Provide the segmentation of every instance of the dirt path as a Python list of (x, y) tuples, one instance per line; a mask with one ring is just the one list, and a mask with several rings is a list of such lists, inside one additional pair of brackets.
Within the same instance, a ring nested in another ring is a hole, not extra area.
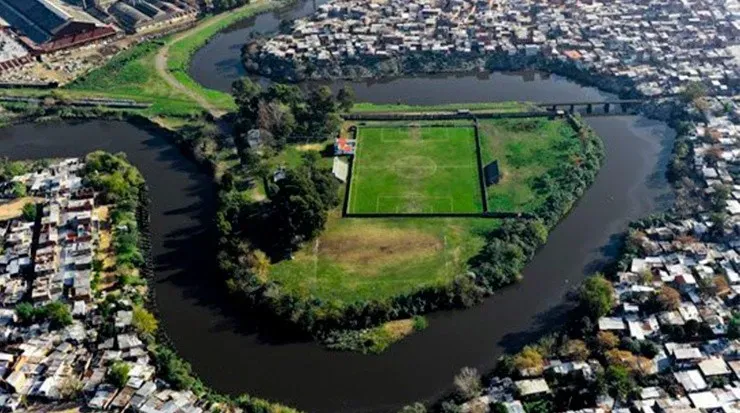
[(169, 51), (170, 45), (190, 35), (195, 31), (208, 27), (218, 22), (220, 19), (213, 19), (204, 25), (199, 25), (176, 35), (172, 40), (168, 42), (160, 49), (155, 57), (155, 67), (160, 76), (172, 87), (190, 97), (212, 116), (217, 120), (227, 113), (227, 112), (214, 106), (205, 98), (199, 94), (191, 90), (182, 84), (171, 74), (167, 68), (167, 63), (169, 55)]

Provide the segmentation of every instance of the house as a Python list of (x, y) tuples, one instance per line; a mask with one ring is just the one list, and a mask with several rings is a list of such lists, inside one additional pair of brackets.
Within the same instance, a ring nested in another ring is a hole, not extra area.
[(545, 393), (549, 393), (550, 389), (545, 379), (540, 378), (538, 379), (523, 380), (515, 382), (518, 392), (520, 396), (524, 397), (537, 394)]
[(707, 388), (707, 384), (701, 374), (699, 370), (689, 370), (687, 371), (683, 371), (677, 372), (673, 374), (676, 379), (686, 392), (700, 391)]

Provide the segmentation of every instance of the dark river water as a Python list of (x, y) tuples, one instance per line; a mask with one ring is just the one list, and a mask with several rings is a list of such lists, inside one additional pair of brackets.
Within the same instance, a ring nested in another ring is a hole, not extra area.
[[(253, 394), (313, 412), (390, 411), (415, 400), (432, 400), (450, 388), (453, 375), (466, 365), (488, 371), (504, 350), (514, 350), (544, 330), (557, 326), (566, 293), (615, 254), (617, 236), (630, 221), (660, 209), (671, 201), (664, 173), (675, 133), (663, 124), (635, 116), (593, 117), (587, 121), (605, 141), (607, 159), (595, 182), (570, 214), (554, 229), (547, 244), (524, 270), (524, 280), (469, 310), (431, 314), (429, 328), (393, 346), (384, 354), (371, 356), (327, 351), (317, 345), (278, 337), (250, 322), (248, 314), (233, 314), (233, 309), (224, 308), (221, 283), (214, 271), (214, 240), (208, 231), (214, 212), (214, 189), (208, 177), (163, 138), (126, 123), (102, 121), (13, 126), (0, 130), (0, 155), (16, 159), (83, 155), (95, 149), (124, 152), (144, 174), (151, 190), (153, 246), (157, 270), (155, 287), (161, 322), (182, 356), (188, 360), (206, 383), (223, 392)], [(382, 103), (436, 103), (515, 100), (548, 101), (585, 100), (607, 96), (595, 89), (583, 87), (556, 76), (498, 73), (485, 76), (415, 78), (369, 83), (353, 83), (360, 100)], [(252, 24), (264, 33), (273, 30), (280, 18), (266, 13), (218, 36), (194, 57), (192, 73), (205, 86), (224, 89), (240, 74), (239, 47), (249, 35)], [(298, 4), (299, 14), (311, 11), (311, 5)]]

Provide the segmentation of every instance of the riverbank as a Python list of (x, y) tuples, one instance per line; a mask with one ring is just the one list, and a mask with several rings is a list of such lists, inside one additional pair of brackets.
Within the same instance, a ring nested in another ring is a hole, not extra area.
[[(582, 267), (603, 256), (594, 246), (607, 245), (609, 234), (621, 227), (625, 216), (640, 216), (652, 210), (656, 200), (655, 180), (651, 179), (650, 191), (645, 190), (644, 181), (651, 172), (661, 144), (669, 145), (670, 138), (660, 125), (633, 118), (589, 119), (607, 139), (609, 160), (599, 180), (609, 184), (595, 186), (578, 206), (573, 216), (551, 235), (551, 241), (527, 269), (521, 286), (504, 291), (481, 307), (469, 311), (434, 315), (427, 330), (394, 348), (392, 352), (369, 361), (361, 356), (325, 352), (316, 346), (284, 339), (250, 323), (243, 326), (214, 308), (219, 306), (204, 298), (207, 289), (182, 282), (179, 287), (171, 288), (169, 283), (157, 286), (166, 293), (168, 309), (162, 313), (169, 325), (168, 329), (188, 360), (193, 362), (198, 372), (203, 372), (207, 381), (236, 394), (245, 388), (275, 398), (293, 401), (312, 410), (337, 411), (376, 409), (383, 405), (387, 411), (412, 399), (428, 399), (448, 388), (450, 378), (461, 365), (478, 365), (483, 369), (490, 364), (491, 357), (542, 322), (537, 313), (546, 313), (560, 301), (564, 284), (581, 277)], [(561, 97), (564, 90), (554, 88), (551, 82), (536, 81), (534, 85), (542, 90), (541, 97), (552, 93)], [(271, 380), (280, 370), (305, 386), (286, 388), (283, 380)], [(583, 90), (561, 80), (568, 92), (578, 97), (597, 92)], [(237, 377), (223, 374), (217, 367), (226, 363), (243, 373)], [(461, 90), (459, 94), (451, 93), (459, 101), (482, 101)], [(517, 79), (512, 83), (522, 88), (531, 86)], [(652, 139), (656, 128), (661, 137), (660, 144)], [(628, 155), (623, 149), (622, 141), (629, 143)], [(362, 379), (350, 373), (363, 370)], [(529, 98), (538, 102), (543, 98)]]

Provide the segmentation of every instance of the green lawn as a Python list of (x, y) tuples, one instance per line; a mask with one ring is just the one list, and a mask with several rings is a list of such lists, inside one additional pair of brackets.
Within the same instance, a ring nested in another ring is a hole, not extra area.
[(535, 179), (563, 163), (572, 162), (579, 152), (580, 144), (575, 131), (562, 119), (552, 120), (545, 118), (530, 118), (526, 119), (500, 119), (479, 121), (479, 127), (484, 165), (497, 159), (502, 180), (497, 184), (487, 187), (489, 211), (524, 212), (532, 212), (541, 201), (534, 192), (532, 186)]
[(349, 213), (468, 213), (483, 212), (478, 174), (473, 126), (443, 127), (413, 126), (405, 127), (374, 127), (360, 126), (358, 130), (358, 144), (354, 160), (350, 192)]
[(294, 259), (279, 262), (271, 266), (270, 278), (278, 282), (290, 293), (305, 296), (312, 296), (325, 300), (337, 300), (345, 303), (396, 296), (423, 288), (448, 283), (456, 276), (465, 272), (467, 261), (484, 245), (484, 233), (499, 224), (497, 220), (481, 218), (390, 218), (378, 219), (356, 218), (341, 218), (336, 211), (330, 218), (327, 228), (317, 240), (306, 245), (294, 255)]

